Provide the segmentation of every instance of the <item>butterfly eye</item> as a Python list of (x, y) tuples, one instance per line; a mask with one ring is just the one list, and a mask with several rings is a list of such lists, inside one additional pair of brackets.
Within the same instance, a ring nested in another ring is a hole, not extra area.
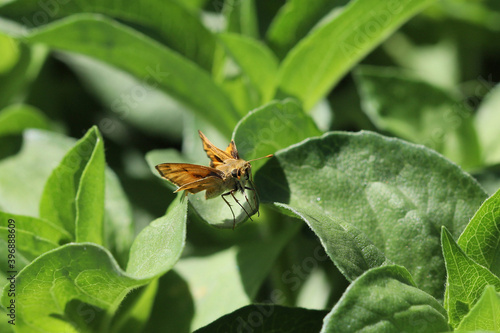
[(237, 178), (238, 176), (238, 171), (237, 169), (233, 169), (231, 173), (232, 177)]

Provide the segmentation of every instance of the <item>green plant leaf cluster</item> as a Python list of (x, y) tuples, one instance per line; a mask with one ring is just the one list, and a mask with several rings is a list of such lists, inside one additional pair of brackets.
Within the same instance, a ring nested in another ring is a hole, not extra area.
[[(499, 88), (492, 79), (496, 71), (489, 62), (498, 54), (499, 6), (491, 2), (413, 0), (289, 1), (234, 0), (56, 1), (18, 0), (0, 2), (0, 279), (0, 316), (8, 318), (15, 298), (16, 326), (2, 319), (0, 332), (390, 332), (500, 331), (500, 259)], [(241, 159), (251, 160), (255, 190), (236, 195), (244, 209), (229, 197), (231, 208), (220, 197), (206, 200), (204, 191), (195, 195), (172, 194), (176, 187), (160, 177), (154, 166), (161, 163), (209, 164), (196, 131), (201, 130), (222, 150), (234, 139)], [(11, 255), (12, 223), (15, 223), (16, 250), (14, 263)], [(490, 197), (468, 170), (492, 193)]]

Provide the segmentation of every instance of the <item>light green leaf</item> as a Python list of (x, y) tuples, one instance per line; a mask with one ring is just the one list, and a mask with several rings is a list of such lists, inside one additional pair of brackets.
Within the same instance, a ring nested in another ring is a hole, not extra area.
[(289, 0), (282, 6), (274, 18), (266, 34), (266, 38), (272, 48), (280, 58), (284, 58), (287, 52), (301, 39), (305, 37), (319, 20), (326, 14), (335, 7), (339, 5), (339, 1), (332, 1), (328, 0), (316, 1)]
[(49, 121), (41, 111), (34, 107), (27, 105), (20, 104), (18, 105), (12, 105), (0, 111), (0, 136), (21, 133), (24, 129), (31, 128), (50, 129)]
[(199, 19), (180, 3), (174, 1), (150, 0), (146, 2), (139, 1), (135, 2), (107, 0), (86, 0), (64, 1), (41, 3), (36, 0), (17, 0), (0, 7), (0, 15), (14, 20), (31, 28), (51, 22), (70, 15), (82, 13), (99, 13), (119, 20), (148, 31), (157, 39), (184, 56), (194, 61), (204, 68), (210, 70), (212, 64), (215, 45), (215, 38), (203, 25)]
[(498, 290), (500, 290), (500, 279), (487, 269), (468, 257), (463, 251), (455, 242), (447, 229), (443, 226), (442, 233), (442, 243), (447, 273), (447, 286), (444, 305), (447, 310), (449, 318), (449, 322), (452, 327), (457, 327), (462, 320), (478, 301), (483, 293), (484, 289), (487, 285), (493, 285)]
[(298, 98), (303, 104), (305, 110), (309, 110), (330, 91), (333, 86), (363, 57), (401, 25), (433, 1), (427, 0), (406, 1), (402, 0), (388, 2), (373, 0), (358, 0), (350, 2), (340, 14), (321, 26), (300, 41), (287, 55), (280, 68), (279, 75), (279, 87), (283, 93)]
[(178, 204), (183, 195), (178, 195), (177, 199), (169, 208), (165, 216), (150, 223), (150, 225), (141, 231), (134, 241), (131, 250), (130, 258), (126, 270), (129, 275), (139, 278), (149, 278), (158, 276), (160, 271), (166, 272), (171, 268), (179, 258), (184, 247), (186, 227), (185, 222), (187, 218), (186, 203)]
[(500, 295), (495, 292), (495, 286), (486, 286), (483, 294), (468, 314), (464, 318), (457, 328), (457, 331), (478, 331), (480, 330), (496, 332), (500, 331)]
[(336, 220), (322, 214), (321, 211), (302, 208), (298, 210), (281, 203), (274, 204), (286, 211), (291, 212), (297, 217), (305, 221), (319, 238), (326, 252), (337, 267), (348, 280), (352, 281), (370, 269), (391, 263), (378, 248), (374, 246), (367, 237), (353, 226)]
[(50, 24), (41, 29), (35, 31), (22, 39), (28, 43), (41, 43), (56, 49), (80, 53), (98, 59), (125, 71), (146, 82), (150, 85), (166, 92), (188, 107), (198, 115), (208, 120), (222, 132), (229, 134), (237, 121), (238, 115), (227, 96), (213, 81), (209, 74), (176, 53), (146, 36), (119, 23), (98, 15), (80, 14)]
[(500, 106), (500, 85), (497, 84), (495, 88), (488, 94), (481, 104), (476, 115), (476, 128), (481, 145), (484, 163), (489, 164), (495, 164), (500, 163), (500, 146), (498, 143), (500, 140), (500, 135), (498, 129), (495, 125), (500, 123), (500, 114), (499, 110)]
[[(237, 125), (233, 133), (233, 139), (236, 143), (241, 157), (247, 160), (262, 157), (299, 142), (309, 137), (322, 135), (311, 118), (305, 114), (297, 103), (291, 99), (287, 99), (282, 101), (273, 101), (263, 106), (248, 113)], [(254, 173), (267, 161), (264, 160), (252, 162), (252, 169)]]
[[(90, 243), (68, 244), (46, 253), (36, 259), (16, 276), (16, 329), (20, 332), (29, 332), (34, 328), (48, 332), (76, 332), (89, 330), (83, 320), (78, 323), (69, 320), (81, 315), (81, 307), (68, 306), (76, 300), (104, 309), (110, 314), (114, 313), (124, 298), (131, 290), (147, 283), (171, 269), (180, 256), (184, 245), (186, 217), (186, 203), (182, 203), (178, 200), (170, 206), (166, 215), (156, 220), (139, 235), (131, 249), (131, 261), (128, 270), (132, 275), (125, 272), (120, 268), (109, 251), (98, 245)], [(3, 289), (2, 305), (6, 307), (10, 300), (7, 287)], [(141, 243), (145, 236), (153, 234), (152, 241), (156, 248)], [(108, 331), (109, 322), (103, 321), (102, 331)], [(144, 264), (138, 262), (137, 258), (144, 258)], [(162, 238), (166, 240), (158, 242), (154, 239)], [(169, 230), (176, 230), (174, 234), (170, 234)]]
[(234, 332), (272, 333), (283, 332), (305, 333), (316, 332), (321, 328), (322, 321), (327, 312), (325, 311), (286, 307), (272, 304), (253, 304), (241, 308), (218, 319), (206, 326), (195, 331), (195, 333)]
[(268, 239), (258, 242), (252, 242), (232, 247), (226, 250), (220, 251), (212, 255), (200, 257), (192, 257), (180, 260), (175, 268), (176, 272), (188, 283), (194, 303), (194, 316), (191, 323), (191, 331), (208, 324), (221, 316), (251, 303), (256, 296), (264, 280), (275, 263), (277, 257), (285, 245), (301, 227), (300, 222), (289, 225), (272, 239)]
[(248, 77), (254, 87), (257, 89), (259, 96), (257, 105), (261, 105), (270, 101), (275, 94), (276, 86), (276, 78), (278, 66), (278, 61), (272, 52), (262, 43), (250, 38), (235, 34), (226, 33), (218, 35), (230, 55), (241, 69), (244, 75)]
[(473, 126), (472, 114), (447, 92), (439, 88), (398, 70), (390, 68), (382, 68), (371, 66), (362, 66), (356, 72), (358, 86), (362, 99), (362, 106), (364, 111), (378, 128), (392, 133), (400, 137), (436, 150), (465, 168), (475, 167), (481, 165), (481, 159), (478, 138)]
[(469, 257), (477, 263), (489, 269), (496, 276), (500, 277), (500, 190), (499, 190), (484, 202), (471, 220), (457, 242), (458, 244)]
[(73, 235), (77, 242), (91, 241), (97, 244), (103, 243), (104, 191), (104, 171), (105, 167), (104, 150), (102, 139), (96, 127), (93, 127), (65, 156), (58, 167), (53, 171), (46, 184), (40, 203), (40, 216), (60, 226)]
[[(52, 133), (36, 130), (26, 130), (23, 135), (23, 144), (19, 153), (15, 155), (0, 161), (0, 206), (3, 211), (29, 216), (38, 216), (40, 199), (47, 179), (53, 170), (59, 163), (66, 152), (75, 142), (59, 134)], [(33, 172), (33, 165), (36, 165), (36, 172)]]
[(434, 332), (443, 332), (449, 330), (446, 320), (446, 312), (436, 299), (416, 287), (409, 272), (401, 266), (384, 266), (368, 271), (352, 283), (332, 310), (325, 318), (321, 333), (348, 332)]
[(423, 290), (436, 297), (442, 297), (445, 278), (444, 266), (438, 229), (443, 225), (451, 229), (457, 238), (486, 196), (476, 181), (457, 166), (429, 149), (396, 139), (387, 138), (370, 132), (351, 133), (333, 132), (318, 138), (312, 138), (280, 151), (256, 173), (255, 179), (263, 203), (284, 203), (299, 211), (317, 211), (336, 220), (351, 224), (361, 232), (391, 261), (406, 267)]

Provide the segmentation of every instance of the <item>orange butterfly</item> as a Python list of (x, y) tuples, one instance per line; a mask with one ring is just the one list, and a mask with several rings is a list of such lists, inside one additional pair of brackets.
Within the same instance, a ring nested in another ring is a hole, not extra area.
[(253, 190), (257, 213), (258, 207), (257, 193), (252, 178), (250, 162), (263, 158), (268, 158), (274, 156), (271, 154), (260, 158), (247, 161), (240, 158), (234, 141), (232, 140), (224, 152), (211, 143), (201, 131), (198, 131), (203, 144), (204, 149), (210, 159), (210, 167), (184, 163), (163, 163), (155, 166), (162, 177), (168, 180), (179, 187), (174, 193), (181, 191), (185, 191), (186, 195), (190, 193), (194, 194), (206, 190), (205, 198), (210, 199), (220, 195), (225, 202), (230, 208), (233, 218), (233, 230), (236, 222), (234, 213), (230, 205), (225, 196), (231, 195), (236, 202), (245, 212), (251, 221), (251, 217), (243, 206), (237, 199), (234, 194), (239, 191), (243, 194), (249, 206), (253, 209), (246, 195), (245, 190)]

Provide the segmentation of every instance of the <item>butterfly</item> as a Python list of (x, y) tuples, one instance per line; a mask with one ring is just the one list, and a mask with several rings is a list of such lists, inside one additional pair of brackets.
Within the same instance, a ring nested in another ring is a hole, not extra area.
[[(233, 216), (233, 229), (235, 228), (236, 220), (234, 212), (230, 204), (225, 197), (230, 195), (252, 221), (250, 215), (234, 194), (241, 191), (251, 209), (258, 212), (258, 198), (256, 188), (252, 179), (251, 166), (250, 162), (264, 158), (271, 158), (273, 154), (247, 161), (240, 157), (235, 143), (233, 139), (225, 150), (221, 150), (211, 143), (205, 135), (200, 131), (198, 131), (200, 137), (205, 151), (210, 160), (210, 166), (206, 166), (183, 163), (163, 163), (155, 166), (161, 176), (179, 187), (173, 193), (184, 191), (186, 195), (190, 193), (194, 194), (202, 191), (206, 191), (205, 198), (209, 199), (221, 196), (230, 209)], [(254, 210), (247, 197), (245, 190), (253, 191), (256, 206)]]

